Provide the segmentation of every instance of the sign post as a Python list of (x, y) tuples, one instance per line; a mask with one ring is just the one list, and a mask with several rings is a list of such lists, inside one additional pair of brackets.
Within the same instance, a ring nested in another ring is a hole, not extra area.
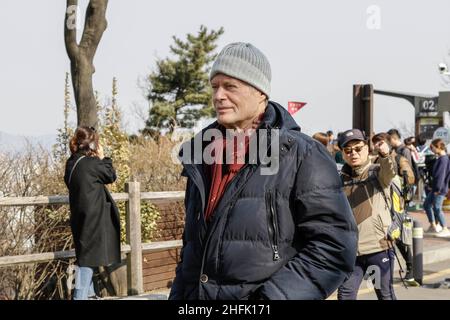
[(445, 143), (447, 146), (450, 142), (450, 133), (448, 128), (442, 127), (438, 127), (440, 128), (436, 129), (433, 135), (433, 139), (442, 139)]

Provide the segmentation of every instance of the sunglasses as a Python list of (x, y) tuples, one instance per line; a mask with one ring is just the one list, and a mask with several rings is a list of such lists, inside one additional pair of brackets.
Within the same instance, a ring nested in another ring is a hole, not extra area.
[(360, 146), (350, 147), (344, 147), (343, 150), (345, 154), (350, 154), (354, 151), (353, 150), (357, 153), (360, 153), (363, 149), (366, 146), (364, 145)]

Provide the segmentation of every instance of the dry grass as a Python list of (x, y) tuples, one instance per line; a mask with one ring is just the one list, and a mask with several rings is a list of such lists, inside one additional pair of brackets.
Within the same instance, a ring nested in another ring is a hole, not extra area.
[[(63, 206), (47, 206), (0, 208), (0, 256), (10, 256), (70, 249), (72, 245), (72, 240), (69, 224), (69, 210), (67, 205)], [(48, 152), (43, 149), (29, 146), (27, 150), (21, 154), (0, 154), (0, 192), (7, 197), (23, 197), (30, 196), (67, 194), (67, 190), (63, 180), (65, 161), (57, 160)], [(66, 286), (67, 276), (66, 271), (71, 261), (58, 261), (52, 262), (0, 269), (0, 299), (70, 299), (70, 293)], [(163, 137), (157, 141), (140, 137), (130, 145), (130, 167), (132, 180), (141, 181), (141, 190), (146, 191), (170, 191), (185, 190), (185, 179), (180, 177), (181, 165), (174, 163), (171, 154), (173, 149), (177, 144)], [(181, 209), (179, 204), (175, 204), (177, 211)]]
[(177, 191), (184, 190), (186, 181), (180, 174), (183, 167), (179, 164), (173, 162), (172, 155), (174, 152), (178, 153), (178, 143), (172, 141), (165, 137), (160, 137), (157, 141), (153, 139), (140, 137), (130, 146), (131, 152), (130, 162), (131, 176), (135, 181), (141, 182), (141, 188), (147, 191)]

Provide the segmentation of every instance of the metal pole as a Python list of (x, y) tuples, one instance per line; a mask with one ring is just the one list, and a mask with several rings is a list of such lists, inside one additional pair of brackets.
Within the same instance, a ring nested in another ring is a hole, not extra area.
[(420, 223), (414, 218), (413, 229), (413, 272), (414, 278), (421, 286), (423, 281), (423, 229)]
[[(421, 177), (418, 183), (418, 189), (417, 187), (418, 196), (418, 203), (423, 203), (424, 199), (423, 198), (424, 186), (424, 182), (422, 178)], [(416, 204), (416, 210), (418, 210), (419, 209)]]
[(371, 139), (373, 132), (373, 95), (374, 91), (373, 89), (373, 85), (369, 84), (361, 85), (363, 84), (354, 84), (353, 87), (353, 128), (356, 129), (364, 130), (366, 134), (369, 139), (369, 145), (372, 150), (372, 146)]

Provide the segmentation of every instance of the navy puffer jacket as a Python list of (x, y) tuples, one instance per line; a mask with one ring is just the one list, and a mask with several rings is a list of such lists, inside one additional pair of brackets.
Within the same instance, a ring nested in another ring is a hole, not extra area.
[[(214, 212), (212, 220), (207, 223), (203, 214), (208, 196), (209, 184), (206, 180), (201, 164), (184, 164), (183, 175), (188, 178), (185, 202), (186, 212), (181, 259), (176, 270), (176, 275), (169, 299), (324, 299), (336, 290), (353, 269), (357, 248), (357, 229), (350, 206), (342, 190), (342, 184), (334, 162), (324, 146), (302, 133), (292, 117), (281, 105), (269, 101), (260, 129), (279, 128), (279, 169), (276, 175), (261, 175), (262, 163), (248, 164), (241, 169), (229, 185)], [(204, 130), (217, 127), (216, 122)], [(190, 143), (193, 149), (194, 138)]]

